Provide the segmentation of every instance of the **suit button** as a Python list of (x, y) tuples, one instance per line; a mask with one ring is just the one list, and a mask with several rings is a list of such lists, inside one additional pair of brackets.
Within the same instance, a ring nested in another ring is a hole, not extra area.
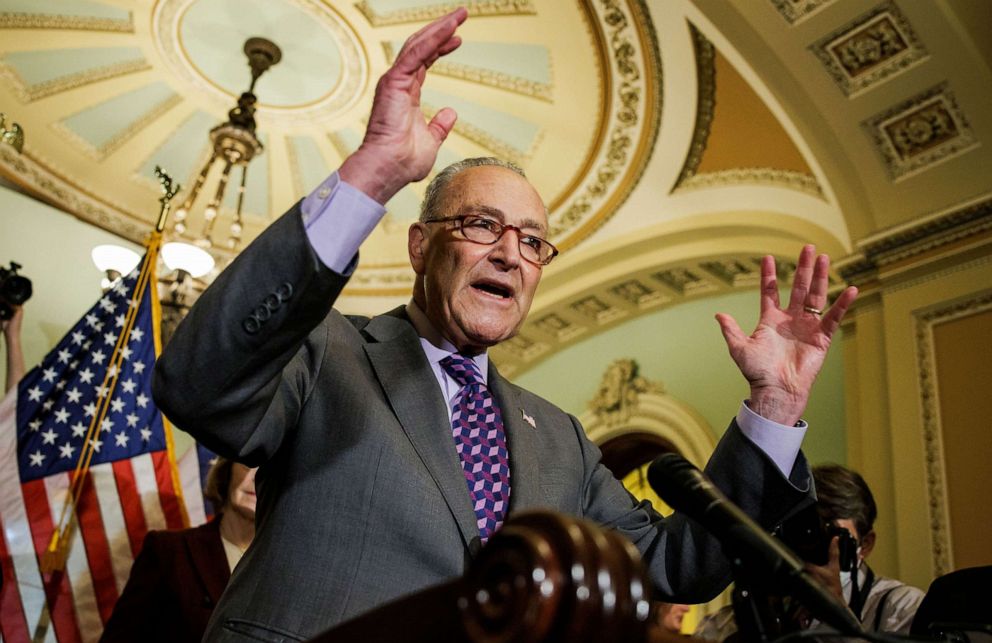
[(264, 322), (268, 320), (271, 316), (271, 311), (262, 304), (255, 309), (254, 316), (259, 322)]
[(242, 326), (246, 333), (251, 334), (251, 335), (255, 334), (260, 330), (261, 324), (258, 320), (252, 317), (248, 317), (242, 322)]
[(281, 300), (278, 295), (273, 293), (269, 295), (263, 300), (263, 304), (269, 311), (274, 312), (280, 308), (281, 304)]
[(280, 300), (280, 301), (284, 302), (291, 298), (294, 292), (292, 284), (289, 282), (285, 282), (275, 290), (275, 294)]

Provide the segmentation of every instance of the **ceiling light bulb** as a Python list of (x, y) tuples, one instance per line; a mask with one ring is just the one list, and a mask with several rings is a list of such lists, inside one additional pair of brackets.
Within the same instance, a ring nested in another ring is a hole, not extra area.
[(101, 272), (114, 271), (122, 275), (127, 275), (137, 266), (141, 259), (139, 254), (125, 247), (109, 244), (103, 244), (93, 248), (91, 255), (94, 264)]
[(214, 219), (217, 215), (217, 209), (213, 206), (209, 206), (205, 209), (204, 216), (208, 221)]
[(162, 258), (169, 270), (182, 270), (188, 273), (193, 277), (201, 277), (212, 270), (215, 263), (213, 257), (206, 251), (191, 244), (179, 242), (170, 242), (163, 246), (161, 252)]

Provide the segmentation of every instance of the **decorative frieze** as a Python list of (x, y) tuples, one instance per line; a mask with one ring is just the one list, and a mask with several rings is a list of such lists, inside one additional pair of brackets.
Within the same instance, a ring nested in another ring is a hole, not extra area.
[(834, 80), (846, 95), (850, 96), (858, 93), (925, 60), (928, 54), (907, 20), (894, 4), (886, 3), (832, 33), (811, 46), (810, 50), (818, 57)]
[(866, 121), (863, 125), (879, 151), (892, 178), (897, 179), (916, 172), (968, 150), (977, 144), (968, 122), (946, 84), (941, 84), (906, 101)]
[(833, 0), (770, 0), (776, 9), (790, 24), (794, 24), (807, 18), (824, 7), (835, 1)]

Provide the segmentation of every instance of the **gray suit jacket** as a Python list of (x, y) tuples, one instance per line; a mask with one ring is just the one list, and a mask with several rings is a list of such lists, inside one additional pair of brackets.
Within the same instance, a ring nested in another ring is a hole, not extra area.
[[(391, 599), (458, 576), (480, 545), (475, 517), (454, 445), (444, 400), (414, 330), (401, 309), (373, 318), (346, 318), (330, 308), (348, 279), (323, 267), (307, 241), (297, 206), (263, 233), (207, 290), (177, 331), (156, 366), (154, 398), (169, 418), (214, 451), (260, 468), (256, 480), (258, 499), (256, 536), (214, 612), (205, 641), (302, 640)], [(646, 503), (638, 503), (599, 462), (601, 456), (574, 417), (504, 379), (492, 366), (488, 381), (505, 419), (511, 470), (510, 514), (529, 508), (548, 508), (584, 517), (617, 529), (638, 545), (658, 589), (682, 602), (698, 602), (717, 594), (729, 580), (729, 570), (717, 543), (694, 523), (677, 516), (664, 520)], [(763, 525), (772, 526), (809, 498), (809, 475), (802, 457), (790, 481), (732, 424), (707, 470), (721, 487)], [(534, 428), (522, 419), (524, 412), (535, 420)]]

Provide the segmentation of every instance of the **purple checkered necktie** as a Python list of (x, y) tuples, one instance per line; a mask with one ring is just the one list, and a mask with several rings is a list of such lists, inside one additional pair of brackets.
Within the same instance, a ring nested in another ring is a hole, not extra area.
[(462, 387), (452, 404), (452, 433), (471, 497), (483, 544), (501, 526), (508, 507), (510, 494), (510, 477), (506, 439), (500, 410), (472, 360), (456, 353), (440, 360), (441, 368)]

